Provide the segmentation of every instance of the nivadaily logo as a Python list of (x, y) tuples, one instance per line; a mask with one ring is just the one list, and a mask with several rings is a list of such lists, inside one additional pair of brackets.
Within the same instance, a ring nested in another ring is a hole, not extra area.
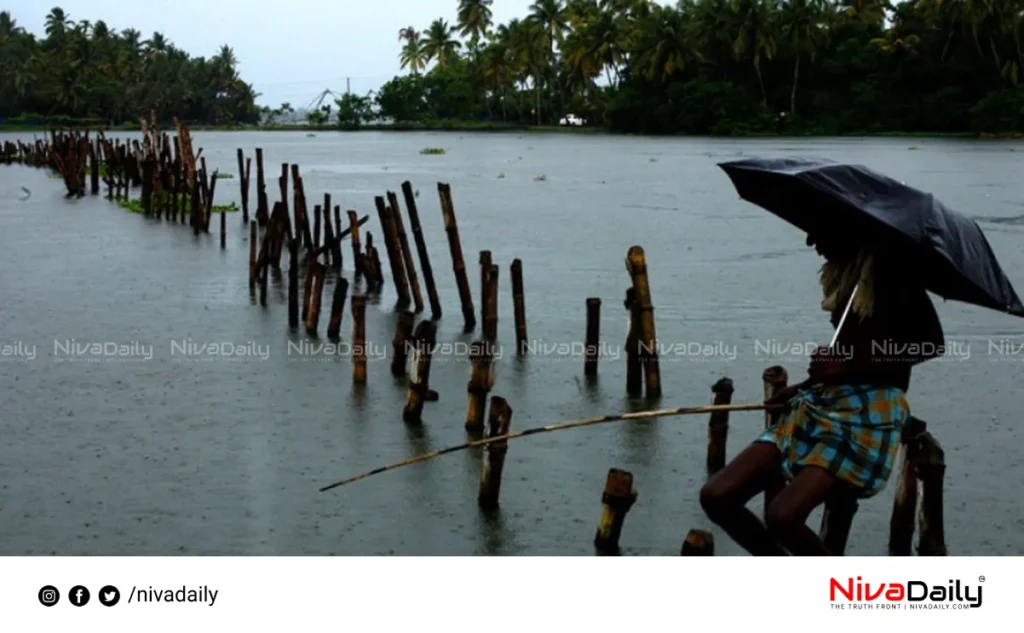
[(949, 580), (947, 585), (933, 585), (925, 581), (887, 582), (877, 583), (863, 582), (863, 577), (842, 579), (830, 578), (830, 600), (833, 604), (833, 608), (845, 608), (844, 602), (850, 602), (852, 608), (859, 609), (954, 609), (977, 608), (982, 607), (982, 584), (985, 576), (978, 577), (979, 584), (971, 586), (958, 580)]

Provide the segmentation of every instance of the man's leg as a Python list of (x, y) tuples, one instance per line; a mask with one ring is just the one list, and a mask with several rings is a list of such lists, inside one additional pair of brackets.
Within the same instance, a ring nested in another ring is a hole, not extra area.
[(756, 495), (770, 488), (775, 490), (783, 484), (781, 472), (781, 456), (775, 444), (758, 442), (751, 445), (743, 451), (703, 487), (700, 494), (701, 505), (710, 519), (725, 530), (731, 538), (753, 555), (766, 556), (779, 556), (787, 554), (769, 533), (760, 519), (744, 506)]
[(833, 555), (814, 531), (806, 523), (811, 512), (819, 505), (824, 502), (837, 484), (835, 477), (826, 469), (814, 466), (809, 466), (802, 469), (796, 477), (772, 500), (767, 509), (766, 520), (769, 533), (794, 555), (801, 556), (822, 556)]

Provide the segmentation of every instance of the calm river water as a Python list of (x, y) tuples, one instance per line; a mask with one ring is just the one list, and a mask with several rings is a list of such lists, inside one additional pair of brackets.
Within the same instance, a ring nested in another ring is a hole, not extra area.
[[(441, 401), (427, 404), (421, 429), (403, 424), (404, 383), (389, 376), (388, 359), (371, 361), (366, 389), (352, 390), (350, 361), (295, 352), (305, 335), (287, 331), (286, 281), (272, 281), (267, 310), (254, 305), (248, 290), (248, 235), (238, 214), (229, 215), (227, 250), (219, 249), (216, 221), (209, 236), (194, 237), (188, 228), (131, 214), (97, 196), (66, 202), (61, 184), (39, 169), (0, 168), (0, 344), (7, 346), (0, 367), (0, 555), (371, 555), (590, 555), (604, 480), (611, 466), (634, 472), (639, 498), (627, 518), (621, 542), (626, 555), (676, 555), (688, 529), (708, 527), (696, 497), (704, 478), (706, 418), (688, 417), (606, 425), (527, 438), (510, 444), (499, 513), (484, 515), (475, 504), (482, 453), (464, 451), (319, 494), (320, 485), (422, 452), (463, 442), (468, 366), (462, 359), (435, 358), (431, 379)], [(368, 229), (379, 236), (373, 196), (413, 181), (445, 312), (438, 340), (466, 342), (435, 183), (450, 182), (475, 297), (479, 297), (477, 251), (488, 248), (501, 268), (500, 341), (511, 347), (514, 330), (508, 264), (523, 259), (529, 335), (542, 346), (523, 362), (501, 358), (494, 393), (511, 401), (513, 430), (641, 406), (624, 398), (625, 358), (602, 358), (596, 385), (582, 380), (583, 358), (559, 348), (583, 338), (586, 297), (603, 298), (602, 338), (612, 355), (625, 337), (625, 251), (636, 243), (647, 251), (659, 339), (678, 350), (662, 358), (663, 407), (705, 404), (711, 383), (725, 374), (735, 380), (734, 402), (760, 401), (762, 369), (781, 362), (797, 377), (807, 367), (801, 343), (829, 340), (832, 328), (818, 307), (817, 258), (798, 231), (739, 198), (715, 162), (753, 155), (822, 155), (866, 164), (934, 194), (980, 222), (1009, 275), (1024, 293), (1024, 191), (1020, 143), (920, 140), (754, 140), (652, 139), (565, 135), (382, 133), (195, 133), (211, 167), (235, 174), (235, 148), (264, 148), (273, 203), (280, 163), (299, 163), (311, 204), (328, 191), (336, 203), (373, 217)], [(932, 363), (916, 372), (909, 401), (947, 449), (946, 534), (951, 554), (1024, 555), (1024, 457), (1020, 419), (1024, 358), (1020, 319), (935, 299), (949, 338), (961, 343), (959, 356)], [(848, 554), (884, 555), (892, 490), (862, 504), (850, 540)], [(368, 308), (367, 338), (390, 356), (394, 295), (389, 275), (382, 302)], [(252, 353), (233, 360), (202, 360), (181, 351), (187, 342), (234, 344)], [(730, 456), (755, 437), (764, 422), (760, 413), (733, 415), (729, 439)], [(68, 340), (126, 345), (127, 358), (69, 357)], [(238, 178), (217, 183), (217, 201), (239, 200)], [(738, 548), (719, 533), (718, 554), (738, 554)], [(425, 147), (445, 147), (445, 156), (420, 155)], [(1014, 344), (994, 354), (990, 339)], [(351, 275), (350, 248), (345, 244), (345, 275)], [(350, 339), (351, 315), (346, 314), (342, 335)]]

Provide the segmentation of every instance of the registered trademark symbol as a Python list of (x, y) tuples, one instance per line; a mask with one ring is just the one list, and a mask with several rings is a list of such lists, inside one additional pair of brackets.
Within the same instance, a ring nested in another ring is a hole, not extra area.
[(985, 576), (979, 576), (979, 579), (978, 579), (980, 583), (984, 583), (986, 580)]

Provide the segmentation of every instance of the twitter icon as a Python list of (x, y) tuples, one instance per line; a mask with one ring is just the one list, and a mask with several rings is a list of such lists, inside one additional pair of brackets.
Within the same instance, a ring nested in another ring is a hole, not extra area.
[(114, 585), (107, 585), (102, 588), (99, 593), (99, 601), (105, 606), (110, 607), (114, 606), (119, 602), (120, 596), (119, 590)]

